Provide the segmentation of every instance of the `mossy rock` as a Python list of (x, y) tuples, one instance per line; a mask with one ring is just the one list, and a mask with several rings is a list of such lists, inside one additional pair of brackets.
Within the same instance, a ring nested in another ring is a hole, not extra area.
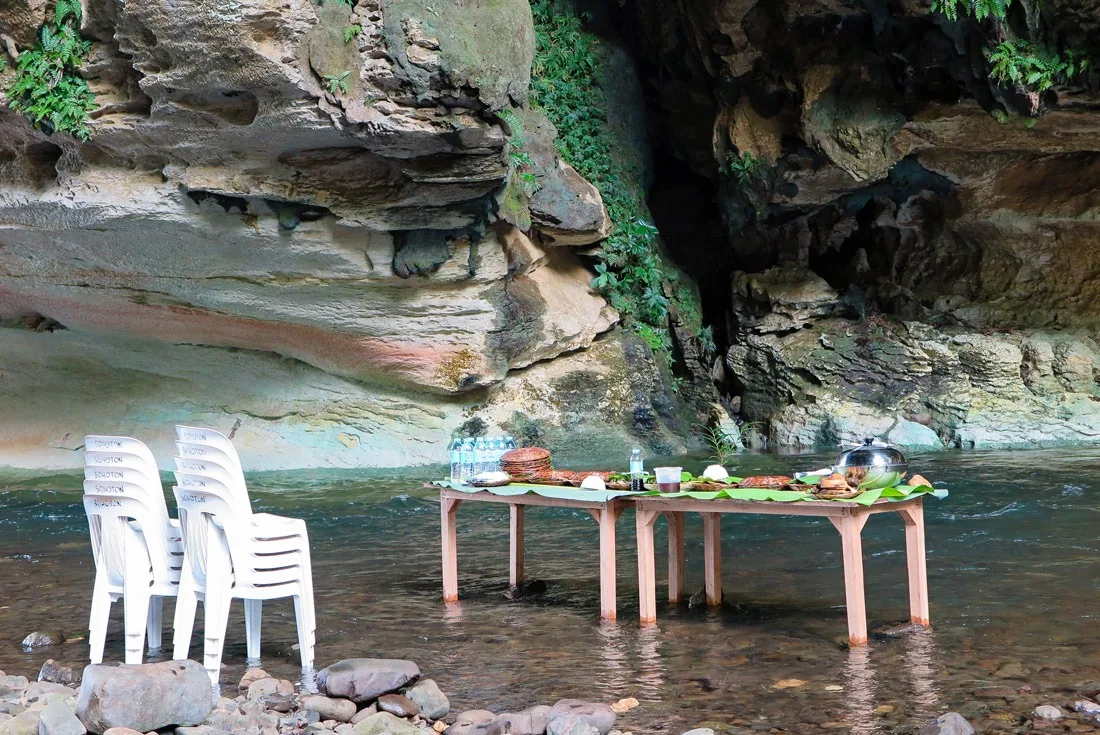
[(349, 92), (338, 95), (352, 99), (360, 97), (364, 94), (359, 78), (359, 71), (362, 64), (362, 59), (356, 43), (345, 43), (344, 30), (351, 22), (351, 8), (341, 3), (327, 2), (318, 8), (318, 22), (309, 32), (306, 37), (307, 55), (309, 69), (304, 70), (307, 74), (311, 72), (320, 79), (323, 87), (325, 75), (339, 77), (346, 72), (351, 72), (345, 79)]
[(500, 109), (512, 103), (523, 104), (526, 100), (534, 51), (534, 31), (530, 5), (525, 0), (383, 0), (383, 31), (388, 50), (419, 98), (426, 98), (444, 88), (476, 87), (480, 99), (493, 109)]

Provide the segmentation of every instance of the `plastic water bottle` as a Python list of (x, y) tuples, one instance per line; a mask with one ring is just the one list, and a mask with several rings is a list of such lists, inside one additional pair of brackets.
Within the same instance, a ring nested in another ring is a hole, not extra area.
[(462, 471), (461, 440), (454, 438), (451, 442), (449, 447), (450, 463), (450, 477), (451, 481), (462, 481)]
[(467, 439), (462, 442), (460, 450), (461, 460), (461, 480), (464, 482), (470, 479), (474, 474), (474, 449), (475, 443), (473, 439)]
[(505, 451), (509, 451), (517, 448), (516, 441), (514, 437), (509, 435), (505, 437)]
[(485, 472), (487, 467), (488, 446), (485, 437), (478, 437), (475, 446), (475, 475)]
[(631, 477), (631, 490), (636, 491), (644, 491), (644, 481), (643, 477), (644, 469), (644, 464), (642, 455), (642, 451), (640, 447), (634, 447), (631, 454), (629, 464), (629, 469)]
[(495, 472), (500, 471), (501, 458), (505, 451), (505, 442), (503, 436), (498, 436), (493, 438), (492, 464), (491, 471)]

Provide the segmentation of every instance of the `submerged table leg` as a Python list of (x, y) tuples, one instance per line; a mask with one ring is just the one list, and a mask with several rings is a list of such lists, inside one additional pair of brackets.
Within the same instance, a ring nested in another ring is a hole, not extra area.
[(522, 584), (524, 573), (524, 506), (510, 503), (510, 533), (509, 584), (513, 587), (517, 587)]
[(722, 601), (721, 574), (721, 535), (720, 531), (721, 513), (702, 513), (704, 542), (704, 569), (705, 589), (708, 606), (720, 606)]
[(863, 514), (828, 518), (841, 534), (842, 542), (846, 603), (850, 646), (862, 646), (868, 643), (865, 601), (861, 533), (869, 515)]
[(600, 577), (601, 599), (601, 617), (606, 620), (613, 620), (617, 619), (616, 578), (616, 524), (621, 511), (610, 502), (596, 513), (600, 529)]
[(925, 539), (923, 513), (923, 504), (919, 504), (899, 511), (905, 525), (911, 622), (926, 626), (930, 625)]
[(655, 571), (654, 524), (660, 512), (636, 508), (636, 530), (639, 586), (640, 623), (656, 623), (656, 588)]
[(665, 512), (668, 528), (668, 592), (669, 602), (673, 604), (679, 603), (682, 597), (684, 582), (684, 514), (679, 512)]
[(441, 496), (441, 526), (443, 595), (445, 602), (454, 602), (458, 600), (457, 542), (456, 527), (456, 519), (457, 509), (461, 501), (457, 499)]

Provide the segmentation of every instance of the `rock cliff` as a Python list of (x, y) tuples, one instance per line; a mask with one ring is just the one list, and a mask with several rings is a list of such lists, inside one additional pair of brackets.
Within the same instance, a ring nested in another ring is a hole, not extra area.
[(1100, 425), (1098, 267), (1097, 184), (1100, 112), (1096, 72), (1060, 79), (1048, 90), (992, 76), (991, 47), (1015, 34), (1038, 47), (1086, 50), (1100, 14), (1095, 3), (1011, 3), (1005, 20), (947, 19), (924, 2), (821, 0), (781, 3), (734, 0), (669, 3), (633, 0), (615, 20), (648, 64), (652, 107), (670, 151), (651, 197), (671, 250), (698, 279), (722, 352), (713, 372), (746, 421), (757, 422), (776, 445), (804, 447), (875, 435), (924, 446), (984, 447), (1096, 442)]
[[(0, 406), (8, 419), (0, 428), (0, 464), (51, 466), (76, 465), (84, 433), (121, 433), (146, 438), (168, 460), (173, 421), (194, 422), (224, 429), (240, 443), (247, 467), (390, 466), (446, 461), (445, 443), (460, 424), (477, 415), (496, 430), (539, 435), (569, 457), (644, 440), (659, 448), (676, 449), (686, 426), (670, 383), (639, 344), (615, 329), (619, 317), (589, 285), (592, 273), (568, 247), (596, 243), (609, 230), (598, 192), (554, 153), (552, 125), (526, 112), (539, 193), (530, 206), (535, 228), (523, 233), (500, 215), (509, 171), (509, 131), (501, 110), (525, 105), (534, 50), (532, 19), (527, 0), (361, 0), (357, 3), (186, 0), (182, 3), (87, 0), (80, 32), (95, 43), (82, 72), (96, 95), (91, 142), (42, 132), (13, 110), (0, 111)], [(31, 45), (53, 4), (14, 0), (0, 8), (0, 31), (11, 53)]]

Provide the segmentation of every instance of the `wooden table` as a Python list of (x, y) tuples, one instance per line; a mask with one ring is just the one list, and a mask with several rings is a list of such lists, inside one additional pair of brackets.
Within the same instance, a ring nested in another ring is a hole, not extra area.
[(443, 487), (440, 492), (441, 510), (443, 597), (446, 602), (458, 601), (457, 539), (456, 520), (458, 506), (464, 502), (505, 503), (510, 507), (510, 532), (509, 583), (514, 586), (522, 584), (524, 569), (524, 511), (527, 506), (587, 509), (599, 525), (601, 617), (608, 620), (616, 620), (616, 523), (623, 510), (632, 504), (632, 498), (620, 497), (604, 500), (595, 499), (587, 500), (546, 497), (533, 493), (517, 495), (496, 495), (489, 491), (467, 492)]
[(841, 534), (849, 640), (852, 646), (866, 645), (868, 641), (865, 603), (861, 532), (870, 515), (896, 512), (905, 523), (911, 622), (926, 626), (930, 624), (929, 615), (922, 496), (893, 502), (881, 501), (868, 505), (839, 501), (756, 502), (733, 500), (697, 500), (683, 497), (673, 498), (638, 496), (632, 499), (636, 512), (640, 609), (640, 618), (643, 623), (656, 622), (656, 591), (654, 549), (654, 523), (661, 514), (666, 516), (669, 529), (669, 602), (678, 603), (683, 593), (684, 548), (683, 517), (684, 512), (700, 512), (704, 526), (705, 585), (708, 605), (721, 604), (720, 518), (726, 513), (815, 516), (828, 518)]

